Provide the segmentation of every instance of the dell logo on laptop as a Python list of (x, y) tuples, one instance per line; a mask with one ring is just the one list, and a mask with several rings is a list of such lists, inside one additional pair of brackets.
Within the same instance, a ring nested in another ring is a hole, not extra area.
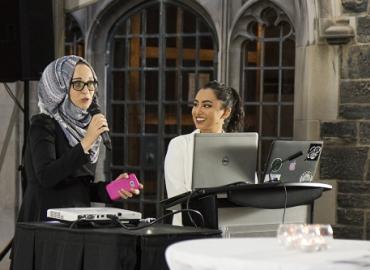
[(227, 166), (230, 162), (230, 161), (228, 156), (224, 156), (222, 159), (222, 165)]

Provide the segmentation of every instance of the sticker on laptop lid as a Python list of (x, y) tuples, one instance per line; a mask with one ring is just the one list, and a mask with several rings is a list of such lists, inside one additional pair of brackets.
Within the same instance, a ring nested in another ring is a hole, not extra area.
[(313, 178), (312, 172), (310, 171), (305, 171), (300, 177), (299, 182), (312, 182)]
[(307, 150), (306, 160), (311, 161), (317, 161), (320, 155), (322, 149), (322, 145), (320, 144), (310, 144), (308, 151)]
[(281, 158), (274, 158), (271, 163), (270, 168), (270, 172), (276, 172), (280, 171), (281, 167), (282, 167), (283, 161)]
[(289, 168), (288, 166), (289, 170), (290, 171), (295, 171), (296, 167), (296, 160), (292, 161), (294, 162), (289, 163)]

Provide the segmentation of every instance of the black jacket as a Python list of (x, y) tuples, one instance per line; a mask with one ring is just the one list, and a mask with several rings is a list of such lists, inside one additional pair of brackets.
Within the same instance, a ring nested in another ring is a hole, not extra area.
[(83, 207), (90, 206), (91, 201), (100, 202), (111, 202), (105, 190), (106, 183), (102, 182), (97, 183), (93, 183), (96, 165), (89, 163), (88, 155), (84, 153), (83, 149), (80, 143), (73, 147), (70, 146), (63, 131), (60, 126), (55, 120), (44, 114), (39, 114), (32, 117), (24, 158), (24, 164), (27, 180), (27, 184), (18, 220), (24, 222), (47, 220), (46, 215), (47, 209), (51, 208), (74, 207)]

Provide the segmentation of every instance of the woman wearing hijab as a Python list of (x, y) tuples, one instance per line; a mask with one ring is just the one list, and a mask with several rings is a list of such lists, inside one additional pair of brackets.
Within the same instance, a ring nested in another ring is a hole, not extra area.
[[(46, 214), (48, 208), (77, 207), (88, 207), (92, 201), (99, 202), (111, 202), (105, 188), (107, 183), (103, 182), (94, 183), (94, 177), (101, 141), (100, 135), (105, 131), (109, 131), (106, 118), (101, 113), (91, 116), (87, 110), (91, 104), (96, 101), (96, 96), (98, 83), (94, 70), (86, 60), (77, 56), (64, 56), (50, 63), (44, 71), (38, 86), (38, 104), (40, 113), (32, 117), (26, 148), (24, 164), (27, 177), (27, 184), (19, 216), (18, 221), (42, 221), (47, 220)], [(125, 199), (139, 193), (139, 190), (126, 191), (122, 189), (119, 193), (121, 197)], [(123, 174), (118, 177), (127, 177), (127, 174)]]

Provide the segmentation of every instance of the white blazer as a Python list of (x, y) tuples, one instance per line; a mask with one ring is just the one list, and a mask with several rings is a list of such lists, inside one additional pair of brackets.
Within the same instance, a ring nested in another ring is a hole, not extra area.
[[(193, 151), (194, 149), (194, 134), (200, 132), (198, 129), (189, 134), (177, 136), (170, 141), (165, 159), (164, 165), (165, 181), (168, 198), (172, 197), (191, 190), (192, 184)], [(181, 225), (181, 215), (175, 215), (173, 225)]]

